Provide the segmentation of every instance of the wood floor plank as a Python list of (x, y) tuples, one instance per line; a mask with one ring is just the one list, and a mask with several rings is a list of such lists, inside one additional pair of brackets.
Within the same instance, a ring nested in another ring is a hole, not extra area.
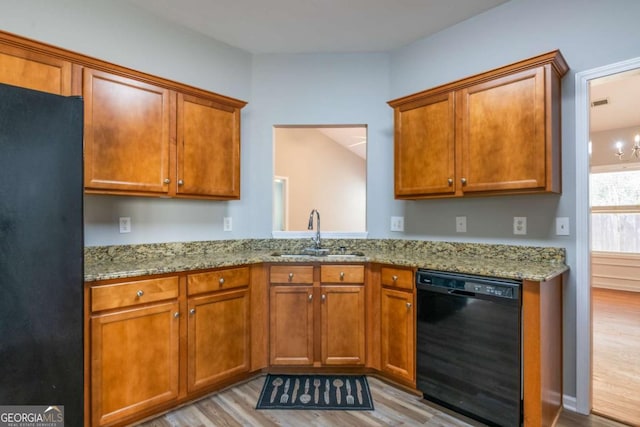
[(598, 288), (592, 289), (593, 322), (593, 411), (635, 426), (640, 426), (640, 293)]
[[(198, 401), (138, 425), (140, 427), (267, 427), (283, 426), (287, 427), (310, 426), (314, 427), (347, 426), (367, 426), (376, 427), (399, 426), (455, 427), (477, 427), (481, 424), (424, 400), (417, 396), (396, 388), (373, 377), (367, 377), (375, 407), (375, 411), (301, 410), (256, 410), (255, 406), (257, 402), (266, 377), (260, 376), (249, 381), (210, 395)], [(586, 417), (564, 411), (556, 427), (623, 427), (622, 424), (594, 416)]]

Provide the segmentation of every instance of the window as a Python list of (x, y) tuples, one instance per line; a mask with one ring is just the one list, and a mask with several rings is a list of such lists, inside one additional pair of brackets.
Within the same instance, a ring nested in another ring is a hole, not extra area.
[(640, 253), (640, 170), (624, 170), (621, 171), (591, 173), (590, 178), (590, 195), (592, 219), (591, 233), (592, 251)]

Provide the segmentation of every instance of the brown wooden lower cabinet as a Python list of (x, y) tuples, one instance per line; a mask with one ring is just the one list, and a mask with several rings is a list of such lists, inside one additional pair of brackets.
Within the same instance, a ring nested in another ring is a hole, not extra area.
[(191, 298), (188, 304), (188, 383), (187, 388), (188, 392), (193, 392), (216, 384), (232, 376), (249, 370), (250, 360), (250, 345), (249, 292), (247, 288), (233, 291), (215, 293), (210, 295)]
[(410, 383), (415, 386), (415, 321), (413, 301), (414, 297), (412, 292), (383, 288), (381, 292), (381, 353), (382, 371), (390, 376)]
[(298, 366), (303, 365), (312, 365), (314, 357), (314, 323), (313, 290), (311, 286), (271, 286), (270, 293), (270, 364), (275, 366), (282, 365)]
[(178, 301), (172, 301), (91, 317), (91, 379), (92, 425), (97, 426), (111, 424), (147, 409), (177, 399), (179, 388), (179, 318), (175, 316), (179, 311)]
[[(317, 263), (245, 266), (171, 275), (141, 277), (134, 280), (87, 283), (85, 290), (87, 372), (89, 411), (85, 426), (122, 426), (193, 399), (251, 374), (252, 354), (264, 355), (264, 362), (256, 368), (307, 368), (337, 367), (356, 372), (364, 368), (370, 352), (379, 353), (380, 364), (366, 367), (402, 385), (415, 388), (416, 382), (416, 318), (414, 272), (412, 268), (375, 264), (321, 265)], [(523, 281), (523, 354), (524, 426), (552, 426), (561, 407), (562, 380), (562, 275), (545, 282)], [(268, 339), (251, 342), (252, 329), (267, 332)], [(249, 283), (251, 277), (259, 283)]]
[(363, 366), (365, 362), (365, 306), (364, 265), (324, 265), (320, 266), (279, 265), (270, 267), (270, 365), (275, 366)]
[(87, 426), (122, 426), (201, 395), (218, 387), (250, 370), (251, 344), (249, 267), (240, 267), (169, 276), (150, 276), (124, 281), (113, 280), (87, 284), (86, 301), (89, 316), (87, 338), (90, 355), (85, 359), (89, 364), (87, 378), (90, 396), (90, 416), (85, 417)]

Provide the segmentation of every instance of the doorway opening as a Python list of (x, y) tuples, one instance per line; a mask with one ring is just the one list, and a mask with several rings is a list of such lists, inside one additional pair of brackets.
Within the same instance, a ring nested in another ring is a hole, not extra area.
[(640, 116), (636, 114), (640, 106), (640, 58), (578, 74), (576, 78), (577, 140), (576, 150), (577, 198), (576, 240), (577, 260), (576, 264), (577, 300), (577, 390), (576, 409), (583, 413), (593, 412), (634, 425), (640, 424), (640, 405), (636, 390), (640, 389), (640, 366), (635, 361), (640, 359), (640, 228)]

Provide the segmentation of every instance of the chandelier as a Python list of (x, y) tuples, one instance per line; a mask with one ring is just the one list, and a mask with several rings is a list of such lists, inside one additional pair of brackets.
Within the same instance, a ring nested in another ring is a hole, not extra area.
[[(634, 144), (632, 148), (631, 155), (631, 157), (640, 158), (640, 134), (636, 134), (634, 138)], [(617, 150), (615, 154), (618, 156), (619, 160), (622, 160), (624, 153), (622, 149), (623, 145), (624, 145), (622, 141), (618, 141), (617, 143), (616, 141), (616, 146)]]

